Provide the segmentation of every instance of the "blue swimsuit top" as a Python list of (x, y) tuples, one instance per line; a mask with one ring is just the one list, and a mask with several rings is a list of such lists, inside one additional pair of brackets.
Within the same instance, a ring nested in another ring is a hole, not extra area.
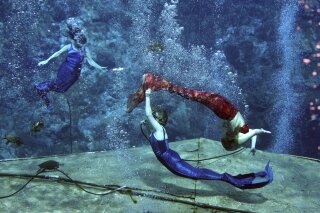
[(161, 156), (162, 154), (168, 150), (169, 150), (169, 148), (168, 139), (166, 139), (159, 141), (155, 138), (154, 134), (151, 134), (149, 138), (150, 143), (153, 150), (153, 151), (157, 157)]
[(82, 48), (78, 50), (74, 48), (73, 49), (73, 45), (71, 42), (71, 44), (67, 51), (67, 57), (66, 61), (72, 63), (70, 64), (78, 65), (82, 65), (82, 63), (84, 59), (85, 54), (83, 53), (85, 52), (84, 48)]

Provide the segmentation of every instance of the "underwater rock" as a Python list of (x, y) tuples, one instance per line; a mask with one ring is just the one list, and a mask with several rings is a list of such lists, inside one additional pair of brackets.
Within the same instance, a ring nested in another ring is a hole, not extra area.
[[(60, 169), (65, 172), (74, 180), (84, 183), (83, 187), (99, 192), (111, 189), (104, 187), (126, 186), (128, 191), (121, 191), (105, 196), (88, 195), (69, 182), (63, 181), (61, 173), (55, 172), (46, 173), (46, 178), (37, 178), (30, 187), (8, 199), (0, 200), (0, 212), (17, 212), (16, 202), (20, 203), (18, 208), (31, 212), (51, 212), (53, 208), (58, 212), (75, 212), (79, 211), (88, 213), (105, 212), (197, 212), (260, 212), (264, 213), (273, 212), (317, 212), (320, 206), (319, 202), (319, 161), (301, 157), (264, 152), (257, 150), (256, 156), (251, 156), (248, 148), (230, 156), (218, 142), (201, 138), (170, 143), (171, 148), (180, 154), (182, 158), (196, 161), (189, 164), (211, 169), (219, 173), (228, 172), (234, 174), (260, 171), (269, 159), (274, 173), (274, 179), (272, 183), (260, 189), (248, 190), (240, 190), (227, 183), (219, 181), (195, 180), (180, 177), (173, 174), (157, 160), (150, 145), (132, 148), (125, 150), (87, 153), (41, 158), (34, 158), (19, 160), (2, 161), (0, 165), (0, 172), (8, 174), (1, 177), (2, 185), (0, 196), (8, 194), (27, 181), (23, 177), (27, 174), (35, 174), (39, 164), (48, 160), (53, 160), (63, 164)], [(135, 202), (130, 199), (130, 194)]]

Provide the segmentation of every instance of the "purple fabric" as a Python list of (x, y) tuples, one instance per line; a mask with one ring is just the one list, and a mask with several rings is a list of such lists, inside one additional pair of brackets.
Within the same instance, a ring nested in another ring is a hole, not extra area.
[(62, 93), (66, 92), (79, 78), (81, 71), (82, 63), (84, 59), (84, 50), (77, 50), (73, 48), (71, 43), (71, 45), (67, 52), (67, 57), (65, 61), (61, 64), (57, 74), (57, 76), (55, 80), (47, 81), (40, 83), (35, 84), (37, 94), (44, 100), (47, 106), (51, 105), (50, 104), (49, 97), (48, 99), (47, 93), (51, 91)]
[(248, 189), (259, 188), (271, 183), (273, 179), (273, 175), (271, 167), (269, 167), (269, 163), (266, 165), (265, 170), (257, 173), (240, 174), (235, 176), (225, 173), (220, 174), (211, 170), (203, 168), (196, 168), (191, 165), (180, 158), (179, 154), (173, 150), (169, 149), (168, 140), (158, 141), (152, 133), (149, 139), (152, 148), (157, 158), (168, 170), (177, 175), (182, 177), (189, 178), (197, 180), (219, 180), (224, 181), (236, 187), (243, 189)]

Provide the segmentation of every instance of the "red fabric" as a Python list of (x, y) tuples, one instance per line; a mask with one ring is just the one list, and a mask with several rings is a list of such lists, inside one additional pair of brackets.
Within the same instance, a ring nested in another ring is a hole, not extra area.
[[(152, 73), (146, 73), (144, 76), (144, 81), (141, 86), (136, 93), (131, 95), (128, 100), (128, 112), (130, 112), (140, 103), (144, 100), (145, 96), (145, 92), (149, 87), (153, 91), (166, 90), (172, 93), (175, 93), (183, 97), (200, 103), (204, 105), (214, 112), (221, 119), (230, 121), (234, 118), (238, 111), (238, 109), (229, 101), (221, 95), (214, 93), (207, 92), (194, 90), (183, 87), (178, 86), (166, 80), (160, 76), (156, 75)], [(243, 131), (247, 131), (245, 127)]]
[(183, 87), (178, 86), (167, 81), (160, 76), (155, 75), (151, 73), (147, 73), (145, 76), (145, 80), (143, 86), (144, 90), (150, 88), (152, 91), (167, 90), (172, 93), (175, 93), (187, 99), (193, 100), (198, 102), (204, 105), (210, 109), (220, 118), (224, 120), (228, 120), (228, 121), (232, 120), (238, 111), (236, 107), (229, 102), (226, 98), (221, 95), (214, 93), (207, 92), (194, 90)]
[(244, 134), (249, 132), (249, 128), (248, 124), (246, 124), (240, 128), (239, 131), (239, 132)]

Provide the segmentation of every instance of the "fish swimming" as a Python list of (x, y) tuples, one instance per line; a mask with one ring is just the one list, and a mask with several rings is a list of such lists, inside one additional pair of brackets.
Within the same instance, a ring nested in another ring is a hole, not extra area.
[(6, 144), (7, 144), (11, 143), (16, 145), (19, 146), (24, 145), (24, 143), (21, 139), (20, 137), (14, 135), (8, 134), (9, 135), (4, 135), (6, 136), (2, 139), (6, 140)]
[(148, 45), (148, 47), (146, 49), (147, 52), (163, 52), (165, 49), (165, 47), (163, 43), (159, 42), (155, 42), (155, 43)]
[(34, 123), (31, 128), (30, 133), (33, 133), (40, 132), (43, 127), (44, 129), (44, 122), (40, 121), (38, 121)]

